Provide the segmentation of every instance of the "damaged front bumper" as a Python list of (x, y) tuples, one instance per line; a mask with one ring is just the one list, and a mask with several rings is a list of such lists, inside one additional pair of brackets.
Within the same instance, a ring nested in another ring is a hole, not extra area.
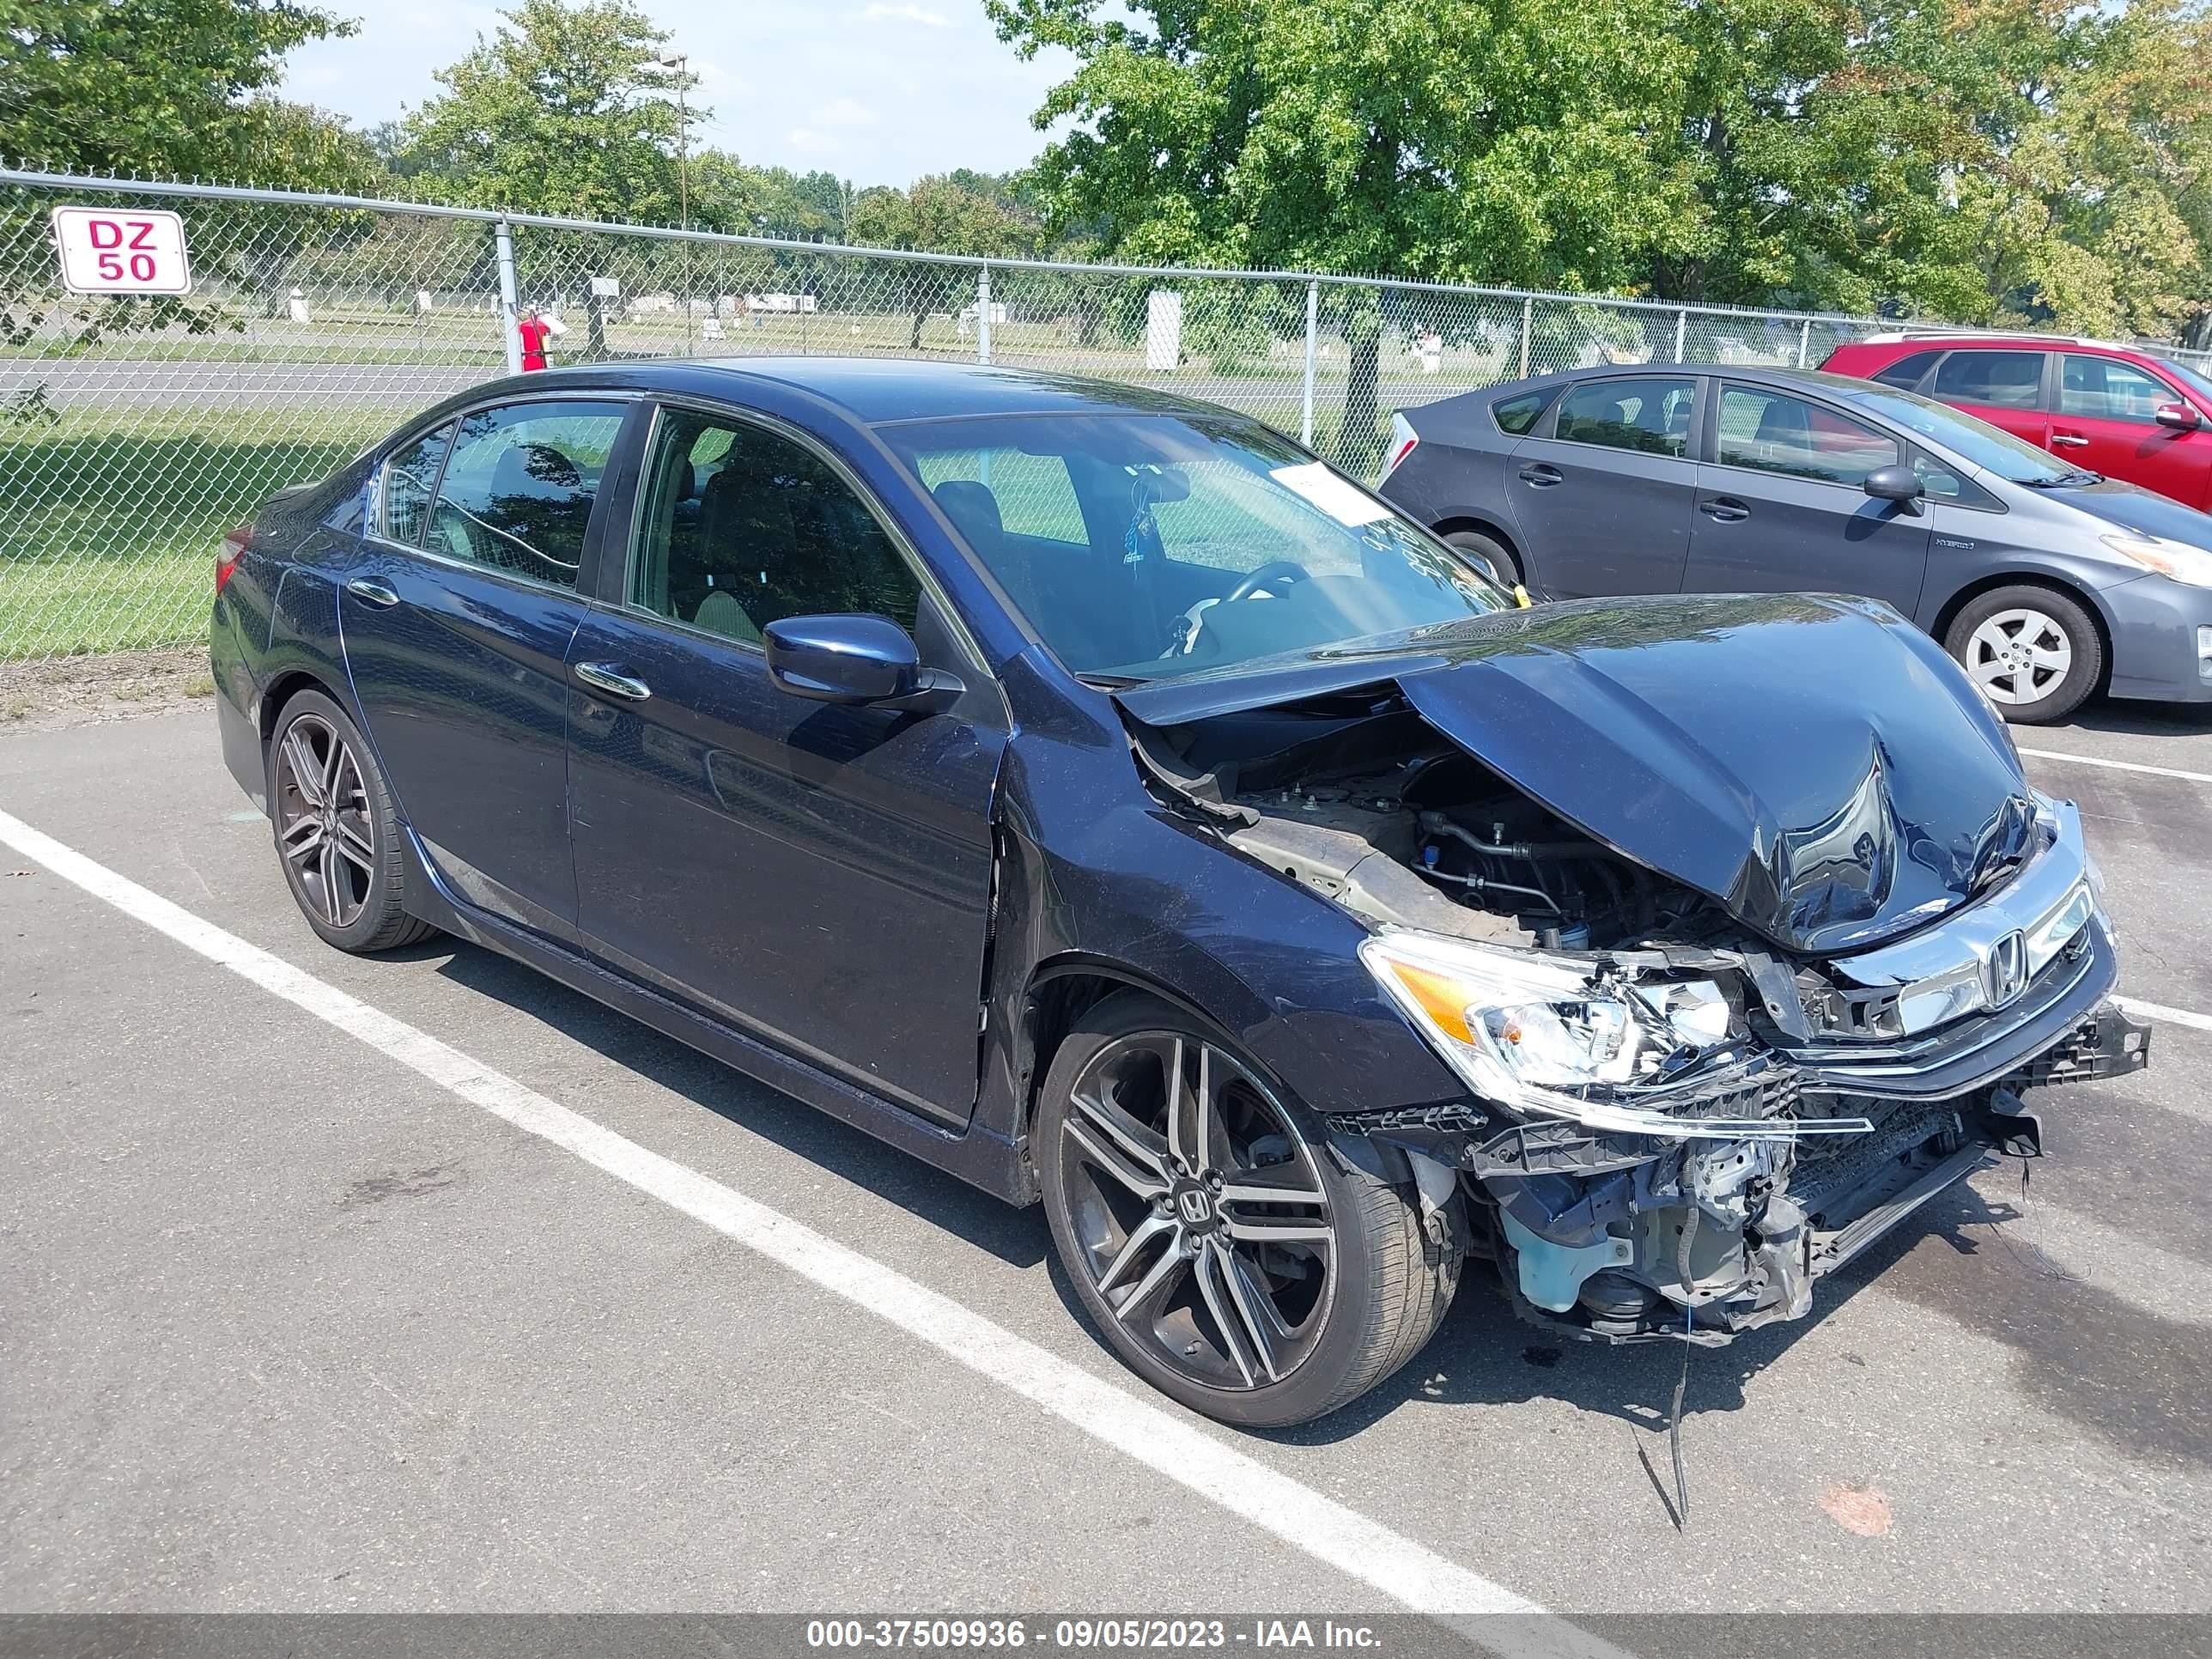
[(1331, 1119), (1336, 1132), (1395, 1148), (1413, 1168), (1432, 1230), (1464, 1227), (1463, 1245), (1491, 1253), (1518, 1312), (1565, 1336), (1608, 1343), (1672, 1337), (1706, 1345), (1810, 1311), (1813, 1282), (1859, 1255), (1913, 1212), (2002, 1152), (2039, 1154), (2041, 1124), (2020, 1098), (2025, 1091), (2127, 1074), (2148, 1064), (2149, 1031), (2109, 999), (2117, 975), (2113, 947), (2100, 915), (2083, 931), (2080, 946), (2010, 1006), (1908, 1044), (1855, 1050), (1811, 1044), (1723, 1068), (1706, 1099), (1684, 1103), (1695, 1115), (1759, 1120), (1778, 1127), (1796, 1120), (1864, 1119), (1866, 1132), (1801, 1138), (1682, 1139), (1606, 1132), (1565, 1121), (1511, 1121), (1476, 1102)]

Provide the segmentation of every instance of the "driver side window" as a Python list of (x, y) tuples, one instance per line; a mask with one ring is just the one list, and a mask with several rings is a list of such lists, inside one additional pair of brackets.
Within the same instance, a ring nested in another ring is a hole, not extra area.
[(1719, 464), (1855, 487), (1877, 469), (1899, 464), (1899, 452), (1895, 440), (1826, 407), (1765, 389), (1731, 386), (1723, 388), (1718, 407), (1716, 458)]

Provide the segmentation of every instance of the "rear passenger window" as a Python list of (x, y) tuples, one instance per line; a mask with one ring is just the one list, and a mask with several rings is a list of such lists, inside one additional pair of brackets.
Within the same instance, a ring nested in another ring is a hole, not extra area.
[(1939, 399), (1964, 401), (2000, 407), (2033, 410), (2039, 404), (2045, 355), (2042, 351), (1959, 350), (1951, 352), (1938, 369), (1929, 393)]
[(574, 587), (592, 505), (625, 411), (619, 404), (578, 400), (517, 404), (477, 411), (462, 417), (430, 516), (425, 546), (429, 550), (559, 586)]
[(1492, 419), (1500, 430), (1510, 435), (1526, 435), (1532, 428), (1546, 405), (1547, 395), (1542, 393), (1528, 393), (1496, 402), (1492, 406)]
[(1902, 389), (1911, 390), (1917, 386), (1937, 358), (1942, 355), (1940, 349), (1915, 352), (1900, 358), (1866, 378)]
[(688, 410), (664, 410), (659, 418), (645, 477), (645, 500), (629, 574), (631, 605), (744, 643), (758, 645), (769, 623), (795, 616), (860, 612), (884, 615), (913, 631), (919, 603), (919, 580), (873, 514), (827, 461), (794, 441), (757, 426)]
[(1679, 457), (1686, 454), (1696, 390), (1695, 380), (1685, 379), (1641, 378), (1603, 380), (1576, 386), (1561, 400), (1555, 434), (1561, 440)]
[(380, 533), (384, 538), (409, 546), (421, 545), (422, 528), (440, 470), (454, 430), (450, 422), (394, 453), (386, 463), (380, 495)]
[(1717, 411), (1717, 459), (1722, 464), (1856, 487), (1876, 469), (1898, 464), (1900, 453), (1895, 440), (1830, 409), (1789, 395), (1731, 385), (1723, 389)]

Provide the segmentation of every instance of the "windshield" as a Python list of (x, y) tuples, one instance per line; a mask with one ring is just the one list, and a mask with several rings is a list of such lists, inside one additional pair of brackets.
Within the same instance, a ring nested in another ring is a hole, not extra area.
[(2059, 465), (2044, 450), (1962, 411), (1913, 393), (1871, 386), (1842, 388), (1835, 394), (1910, 429), (1984, 471), (2016, 484), (2044, 484), (2080, 476), (2079, 471)]
[(1234, 416), (1122, 415), (987, 417), (896, 425), (880, 428), (1042, 640), (1072, 672), (1097, 679), (1146, 680), (1227, 669), (1255, 659), (1448, 623), (1511, 606), (1513, 599), (1419, 527), (1267, 429)]
[(2181, 362), (2160, 356), (2158, 360), (2160, 368), (2180, 381), (2185, 387), (2193, 392), (2198, 400), (2212, 412), (2212, 379)]

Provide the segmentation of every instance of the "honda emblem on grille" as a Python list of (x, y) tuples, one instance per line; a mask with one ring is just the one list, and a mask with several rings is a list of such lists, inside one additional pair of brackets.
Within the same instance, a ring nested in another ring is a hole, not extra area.
[(1984, 1000), (1990, 1009), (1999, 1009), (2014, 1000), (2025, 988), (2027, 977), (2027, 955), (2023, 932), (2014, 930), (1996, 939), (1990, 947), (1983, 964)]

